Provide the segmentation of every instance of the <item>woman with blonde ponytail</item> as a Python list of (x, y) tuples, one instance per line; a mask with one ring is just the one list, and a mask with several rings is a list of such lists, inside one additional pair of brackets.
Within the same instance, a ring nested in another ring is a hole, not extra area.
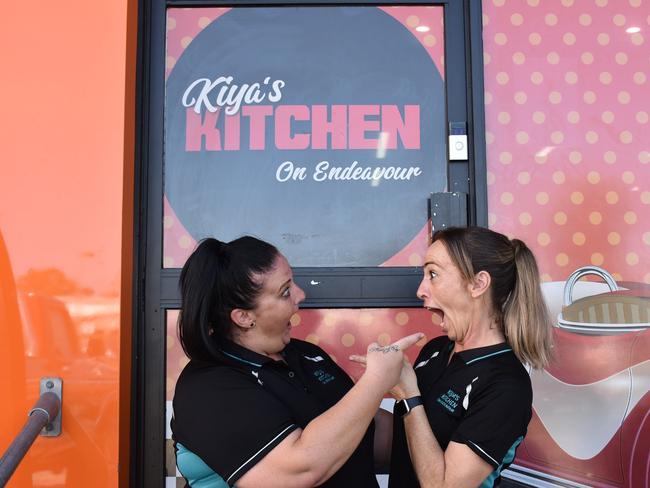
[(536, 261), (531, 251), (524, 243), (485, 228), (447, 228), (436, 232), (426, 254), (423, 278), (417, 292), (425, 307), (432, 312), (444, 335), (434, 339), (424, 346), (413, 367), (405, 361), (399, 384), (390, 391), (396, 397), (390, 481), (390, 488), (431, 487), (489, 487), (498, 485), (501, 471), (513, 461), (517, 447), (524, 438), (532, 413), (532, 388), (525, 364), (535, 368), (544, 368), (551, 358), (551, 334), (549, 317), (541, 292)]

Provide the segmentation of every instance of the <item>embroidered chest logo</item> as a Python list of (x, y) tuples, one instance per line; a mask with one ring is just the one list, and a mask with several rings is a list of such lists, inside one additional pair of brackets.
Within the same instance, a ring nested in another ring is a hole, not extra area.
[(454, 413), (459, 405), (460, 404), (465, 411), (469, 409), (470, 396), (473, 387), (473, 383), (477, 381), (479, 377), (475, 377), (465, 388), (465, 392), (461, 399), (461, 394), (451, 389), (437, 398), (437, 403), (443, 406), (448, 412)]
[(331, 374), (326, 372), (320, 369), (313, 372), (314, 376), (323, 384), (326, 384), (334, 380), (336, 378)]
[(460, 395), (451, 389), (448, 390), (448, 391), (437, 398), (437, 403), (443, 406), (447, 410), (452, 413), (454, 413), (458, 405), (460, 399)]

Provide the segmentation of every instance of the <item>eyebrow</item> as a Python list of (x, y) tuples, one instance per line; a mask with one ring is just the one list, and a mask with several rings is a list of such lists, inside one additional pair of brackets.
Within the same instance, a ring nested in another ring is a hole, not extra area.
[(440, 270), (446, 271), (447, 269), (444, 265), (436, 261), (427, 261), (422, 265), (422, 269), (426, 268), (429, 265), (431, 265), (439, 269)]

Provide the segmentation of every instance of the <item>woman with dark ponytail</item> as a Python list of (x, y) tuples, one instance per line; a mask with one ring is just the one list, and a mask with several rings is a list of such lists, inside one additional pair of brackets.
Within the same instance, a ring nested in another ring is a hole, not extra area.
[(306, 295), (293, 281), (291, 268), (282, 254), (269, 243), (248, 236), (226, 243), (213, 239), (204, 239), (184, 265), (180, 279), (182, 307), (179, 319), (179, 335), (182, 346), (190, 361), (179, 376), (173, 401), (174, 415), (171, 423), (179, 470), (192, 487), (304, 487), (319, 486), (342, 487), (377, 487), (373, 463), (373, 418), (385, 393), (398, 382), (404, 356), (402, 351), (421, 339), (421, 333), (406, 337), (384, 348), (372, 343), (368, 348), (367, 367), (356, 386), (323, 350), (312, 344), (291, 338), (291, 318)]
[(417, 292), (425, 307), (433, 313), (444, 335), (433, 340), (423, 347), (413, 367), (405, 361), (399, 385), (390, 390), (398, 401), (395, 406), (390, 488), (433, 487), (490, 487), (499, 484), (500, 474), (513, 460), (516, 448), (524, 437), (532, 414), (532, 391), (530, 379), (524, 365), (536, 368), (545, 368), (551, 357), (551, 324), (541, 291), (536, 261), (531, 251), (523, 242), (484, 228), (447, 228), (436, 232), (426, 254), (423, 278)]

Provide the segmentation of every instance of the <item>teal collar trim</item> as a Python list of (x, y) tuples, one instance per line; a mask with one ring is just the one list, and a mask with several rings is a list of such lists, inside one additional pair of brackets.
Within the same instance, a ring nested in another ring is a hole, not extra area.
[(227, 356), (231, 358), (250, 365), (260, 368), (262, 367), (262, 364), (258, 364), (241, 358), (229, 353), (222, 350), (221, 351), (222, 353)]
[(512, 351), (512, 349), (511, 348), (507, 348), (499, 351), (484, 355), (473, 359), (466, 362), (466, 364), (470, 364), (474, 362), (494, 356), (502, 354), (506, 352)]

